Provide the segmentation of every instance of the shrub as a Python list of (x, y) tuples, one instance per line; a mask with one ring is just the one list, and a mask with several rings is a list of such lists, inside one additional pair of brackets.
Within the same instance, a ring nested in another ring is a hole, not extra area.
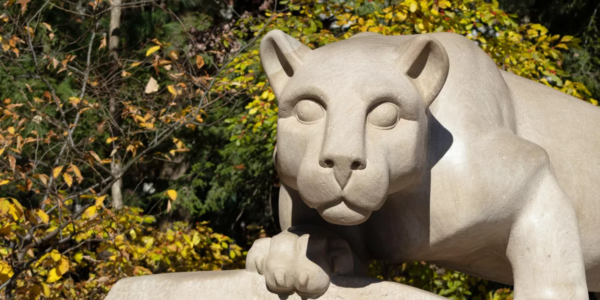
[(103, 206), (105, 197), (97, 197), (94, 206), (89, 207), (78, 216), (72, 215), (66, 207), (74, 204), (71, 199), (47, 213), (38, 209), (31, 210), (24, 208), (15, 198), (0, 198), (0, 285), (12, 292), (6, 296), (21, 299), (38, 299), (42, 296), (49, 299), (69, 298), (74, 299), (103, 299), (116, 281), (122, 278), (156, 273), (230, 269), (243, 268), (245, 252), (228, 237), (214, 232), (205, 222), (191, 224), (184, 222), (164, 223), (159, 226), (154, 216), (144, 215), (141, 209), (132, 207), (114, 211)]

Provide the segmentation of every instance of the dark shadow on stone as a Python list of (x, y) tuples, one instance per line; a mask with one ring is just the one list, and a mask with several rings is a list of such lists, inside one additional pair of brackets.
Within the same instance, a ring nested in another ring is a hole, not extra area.
[(429, 171), (437, 164), (450, 148), (453, 143), (453, 136), (428, 110), (429, 137), (428, 144), (428, 167)]

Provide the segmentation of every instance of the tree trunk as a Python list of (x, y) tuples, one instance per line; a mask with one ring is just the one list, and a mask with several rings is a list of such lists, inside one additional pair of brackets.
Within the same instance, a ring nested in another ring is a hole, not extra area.
[[(113, 6), (111, 10), (111, 14), (109, 36), (109, 41), (108, 45), (110, 54), (113, 59), (113, 68), (118, 68), (119, 66), (117, 49), (119, 45), (121, 11), (122, 0), (112, 0)], [(117, 136), (119, 132), (118, 123), (119, 125), (119, 103), (114, 92), (111, 92), (109, 103), (109, 109), (114, 123), (110, 123), (113, 127), (112, 131), (114, 136)], [(119, 209), (123, 207), (122, 190), (122, 179), (120, 179), (115, 182), (111, 188), (112, 204), (113, 209)], [(115, 152), (111, 162), (111, 171), (114, 176), (121, 176), (122, 161), (119, 154)], [(115, 147), (115, 143), (113, 143), (113, 147)]]

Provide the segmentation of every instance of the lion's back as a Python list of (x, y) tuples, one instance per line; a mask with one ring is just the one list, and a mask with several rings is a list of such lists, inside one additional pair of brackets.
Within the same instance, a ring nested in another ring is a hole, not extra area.
[(547, 152), (560, 185), (574, 203), (577, 209), (584, 253), (587, 268), (593, 267), (600, 280), (600, 234), (598, 230), (600, 226), (600, 220), (597, 215), (600, 210), (600, 186), (598, 182), (600, 175), (600, 136), (596, 128), (600, 122), (600, 108), (594, 106), (539, 83), (534, 82), (506, 72), (502, 73), (512, 93), (513, 98), (518, 135), (543, 147)]

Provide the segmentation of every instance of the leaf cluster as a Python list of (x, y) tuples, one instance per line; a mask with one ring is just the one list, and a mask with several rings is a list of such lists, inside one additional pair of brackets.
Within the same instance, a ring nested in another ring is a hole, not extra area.
[[(87, 208), (78, 218), (66, 207), (74, 204), (72, 200), (66, 200), (63, 207), (48, 211), (37, 209), (32, 210), (25, 208), (14, 198), (0, 198), (0, 286), (12, 285), (12, 297), (20, 299), (61, 299), (70, 298), (103, 299), (116, 281), (126, 277), (146, 275), (154, 273), (233, 269), (244, 267), (245, 252), (228, 237), (214, 232), (204, 221), (194, 224), (179, 222), (158, 224), (154, 216), (144, 214), (141, 209), (129, 207), (119, 210), (112, 210), (104, 206), (105, 197), (97, 197), (94, 206)], [(60, 233), (49, 237), (57, 228)]]

